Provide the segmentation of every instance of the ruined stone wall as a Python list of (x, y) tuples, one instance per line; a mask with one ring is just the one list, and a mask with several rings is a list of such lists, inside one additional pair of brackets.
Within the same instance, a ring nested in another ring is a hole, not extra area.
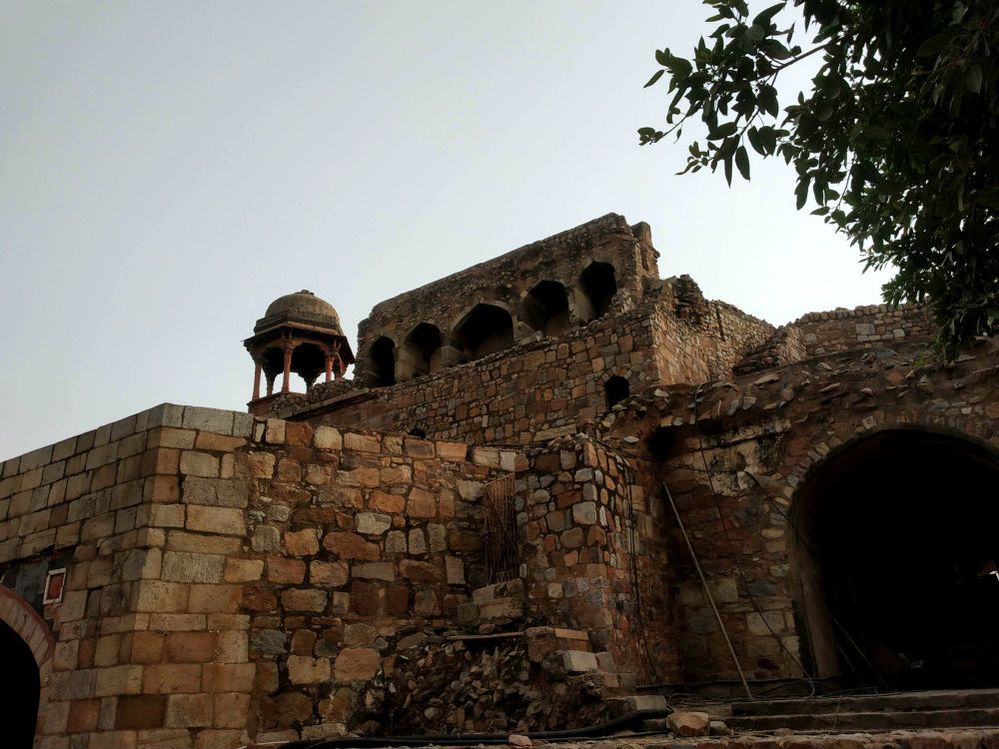
[(528, 292), (541, 281), (560, 283), (568, 292), (569, 315), (572, 326), (584, 324), (592, 316), (585, 307), (580, 275), (593, 261), (613, 265), (617, 288), (609, 312), (631, 311), (642, 298), (643, 279), (659, 277), (649, 227), (643, 223), (630, 228), (625, 218), (614, 213), (603, 217), (524, 247), (377, 304), (359, 327), (358, 362), (354, 377), (366, 383), (373, 367), (370, 357), (373, 343), (383, 335), (394, 343), (398, 355), (411, 331), (420, 323), (429, 323), (441, 333), (443, 348), (449, 347), (452, 332), (464, 315), (480, 302), (496, 305), (510, 312), (514, 323), (514, 344), (540, 336), (532, 326), (530, 315), (524, 306)]
[(424, 629), (453, 626), (459, 608), (470, 601), (470, 587), (483, 584), (481, 491), (485, 481), (514, 469), (514, 453), (400, 436), (341, 432), (333, 428), (270, 420), (254, 447), (236, 463), (245, 466), (250, 484), (248, 511), (251, 550), (239, 562), (243, 610), (249, 617), (249, 654), (257, 669), (252, 725), (259, 742), (341, 735), (348, 729), (380, 734), (389, 677), (400, 654), (425, 640)]
[(808, 357), (880, 345), (891, 345), (896, 342), (914, 338), (920, 340), (934, 334), (937, 330), (932, 318), (932, 311), (928, 306), (906, 305), (893, 309), (887, 305), (873, 305), (847, 309), (808, 313), (791, 324), (800, 329)]
[[(999, 391), (994, 377), (999, 368), (999, 351), (993, 343), (978, 348), (967, 361), (951, 369), (919, 367), (925, 348), (908, 342), (879, 353), (845, 352), (703, 388), (680, 386), (636, 399), (603, 425), (602, 437), (636, 460), (647, 459), (658, 463), (658, 472), (644, 472), (647, 481), (668, 483), (747, 677), (800, 676), (812, 659), (803, 640), (801, 600), (795, 595), (794, 528), (788, 523), (793, 503), (806, 476), (832, 452), (866, 434), (892, 427), (938, 429), (998, 446)], [(667, 518), (678, 618), (678, 637), (684, 682), (738, 677), (676, 524)], [(650, 506), (668, 507), (663, 490), (653, 485), (645, 492)]]
[[(578, 423), (593, 419), (608, 410), (604, 384), (613, 376), (625, 377), (633, 393), (655, 383), (695, 382), (730, 376), (731, 368), (749, 348), (758, 345), (772, 333), (772, 326), (718, 302), (705, 302), (703, 315), (678, 317), (670, 289), (663, 286), (632, 312), (607, 316), (555, 338), (531, 343), (398, 385), (361, 392), (353, 402), (340, 388), (335, 396), (340, 398), (321, 419), (322, 423), (390, 431), (421, 429), (435, 438), (464, 440), (472, 443), (528, 444), (572, 432)], [(280, 413), (308, 415), (320, 410), (327, 391), (319, 385), (309, 395), (292, 397), (275, 406)]]
[(525, 507), (519, 523), (526, 529), (524, 555), (529, 571), (527, 592), (529, 604), (553, 625), (587, 631), (594, 649), (611, 653), (616, 667), (648, 683), (654, 676), (675, 678), (680, 674), (674, 632), (667, 606), (669, 568), (662, 538), (645, 502), (645, 491), (634, 467), (626, 458), (587, 437), (565, 437), (529, 454), (529, 469), (517, 479)]
[(604, 382), (613, 375), (624, 376), (635, 389), (660, 381), (656, 359), (646, 354), (656, 346), (655, 322), (642, 310), (594, 321), (559, 338), (530, 343), (399, 385), (373, 390), (376, 399), (350, 404), (320, 418), (323, 423), (388, 431), (407, 432), (418, 427), (435, 438), (459, 440), (480, 444), (520, 444), (546, 440), (572, 431), (578, 420), (593, 418), (606, 409)]

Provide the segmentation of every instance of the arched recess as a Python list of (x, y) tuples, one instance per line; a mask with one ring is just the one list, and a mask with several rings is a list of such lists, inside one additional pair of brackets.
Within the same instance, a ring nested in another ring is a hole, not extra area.
[(616, 375), (609, 378), (604, 384), (605, 396), (608, 410), (618, 403), (629, 397), (630, 393), (630, 385), (628, 380), (624, 377)]
[(395, 344), (393, 340), (385, 336), (380, 336), (372, 345), (369, 351), (368, 357), (367, 378), (369, 386), (374, 387), (390, 386), (396, 384), (395, 367)]
[(802, 651), (807, 669), (822, 676), (842, 674), (864, 683), (911, 689), (999, 686), (999, 505), (994, 492), (999, 483), (999, 456), (994, 449), (965, 436), (917, 428), (889, 428), (864, 436), (831, 454), (808, 475), (796, 494), (791, 511), (793, 588), (798, 618), (803, 624)]
[(266, 380), (266, 395), (272, 395), (275, 389), (275, 384), (283, 372), (284, 352), (280, 346), (275, 346), (266, 350), (263, 355), (262, 369)]
[(326, 353), (317, 345), (309, 343), (302, 343), (295, 347), (292, 353), (291, 364), (291, 371), (301, 377), (305, 384), (307, 390), (311, 390), (317, 378), (325, 372)]
[(527, 294), (522, 302), (522, 319), (533, 329), (542, 333), (547, 336), (556, 336), (569, 328), (569, 311), (568, 296), (565, 286), (558, 282), (546, 280), (535, 285)]
[(4, 586), (0, 585), (0, 661), (3, 665), (3, 680), (10, 688), (6, 690), (5, 699), (0, 700), (0, 719), (4, 733), (3, 745), (16, 749), (29, 749), (33, 746), (39, 709), (43, 701), (41, 685), (46, 682), (51, 666), (50, 659), (54, 649), (54, 641), (48, 627), (29, 604)]
[(456, 351), (459, 361), (471, 361), (509, 347), (513, 345), (513, 323), (512, 316), (507, 310), (493, 304), (479, 303), (457, 323), (451, 335), (451, 344)]
[(617, 290), (616, 276), (614, 266), (608, 263), (594, 261), (582, 271), (574, 298), (577, 316), (586, 322), (600, 317), (609, 310), (612, 300)]
[(421, 322), (409, 333), (397, 353), (396, 372), (397, 379), (401, 381), (438, 371), (441, 367), (441, 353), (442, 337), (440, 331), (436, 326), (426, 322)]

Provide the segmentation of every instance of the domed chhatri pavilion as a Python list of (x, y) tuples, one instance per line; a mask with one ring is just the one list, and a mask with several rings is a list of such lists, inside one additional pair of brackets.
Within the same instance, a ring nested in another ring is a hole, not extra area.
[[(342, 378), (347, 366), (355, 360), (350, 345), (342, 330), (338, 314), (333, 306), (310, 291), (304, 290), (279, 297), (268, 306), (263, 317), (256, 322), (253, 336), (245, 340), (244, 344), (255, 362), (255, 373), (252, 399), (249, 404), (250, 412), (257, 414), (265, 413), (274, 395), (274, 384), (278, 374), (282, 374), (281, 393), (290, 393), (290, 377), (293, 372), (305, 381), (307, 391), (311, 390), (318, 377), (325, 372), (325, 382)], [(266, 395), (261, 398), (260, 389), (261, 372), (266, 380)]]

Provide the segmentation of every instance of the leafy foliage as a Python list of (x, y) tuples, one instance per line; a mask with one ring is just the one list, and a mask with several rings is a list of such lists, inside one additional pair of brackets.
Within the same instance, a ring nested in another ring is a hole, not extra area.
[[(745, 0), (703, 0), (713, 9), (711, 34), (699, 41), (690, 60), (664, 49), (655, 52), (659, 68), (645, 86), (653, 86), (666, 77), (670, 97), (664, 130), (644, 126), (638, 132), (643, 146), (672, 135), (679, 140), (684, 124), (700, 119), (707, 130), (704, 140), (691, 143), (685, 172), (721, 166), (730, 185), (734, 170), (750, 179), (750, 150), (760, 157), (780, 156), (797, 171), (796, 199), (799, 210), (813, 200), (815, 213), (844, 233), (862, 251), (867, 269), (894, 264), (899, 272), (883, 289), (887, 302), (931, 302), (941, 328), (940, 339), (949, 357), (975, 336), (993, 333), (999, 323), (999, 140), (997, 134), (999, 67), (999, 0), (783, 0), (752, 16)], [(776, 85), (781, 72), (816, 54), (822, 61), (807, 90), (781, 112)], [(805, 49), (793, 41), (803, 33), (809, 38)]]

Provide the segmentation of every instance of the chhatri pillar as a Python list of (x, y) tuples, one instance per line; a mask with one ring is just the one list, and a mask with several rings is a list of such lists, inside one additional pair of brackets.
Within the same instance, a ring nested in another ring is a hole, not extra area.
[[(263, 317), (256, 322), (253, 336), (245, 340), (244, 344), (255, 364), (252, 397), (248, 404), (248, 410), (255, 415), (264, 415), (273, 401), (284, 394), (292, 392), (290, 380), (293, 373), (299, 375), (306, 384), (306, 391), (310, 390), (321, 375), (326, 382), (342, 378), (347, 366), (354, 361), (354, 356), (341, 328), (338, 314), (332, 306), (309, 291), (302, 291), (280, 297), (269, 305)], [(261, 379), (266, 382), (266, 394), (261, 394)], [(281, 376), (280, 389), (275, 393), (276, 379)]]

